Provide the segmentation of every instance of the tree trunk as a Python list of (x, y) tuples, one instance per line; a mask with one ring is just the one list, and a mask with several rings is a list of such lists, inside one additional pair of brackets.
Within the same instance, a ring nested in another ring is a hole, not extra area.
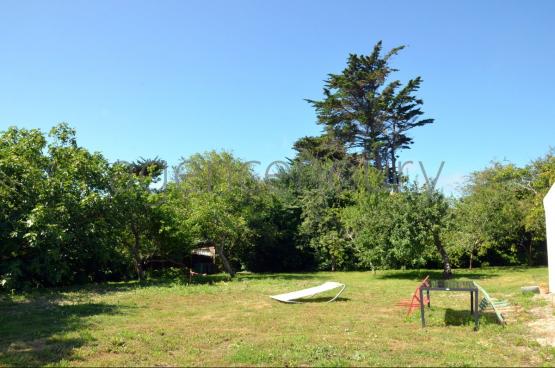
[(532, 246), (532, 242), (533, 241), (529, 240), (527, 250), (528, 266), (531, 267), (533, 266), (533, 261)]
[(394, 147), (391, 147), (391, 176), (391, 184), (394, 186), (396, 191), (399, 191), (399, 186), (400, 182), (399, 181), (399, 177), (400, 173), (397, 172), (397, 168), (396, 167), (397, 163), (395, 149)]
[(396, 188), (398, 191), (399, 181), (399, 175), (402, 173), (398, 173), (396, 165), (397, 165), (396, 154), (396, 143), (397, 127), (394, 121), (392, 128), (392, 136), (390, 141), (390, 145), (389, 150), (390, 148), (391, 170), (391, 182)]
[(379, 148), (374, 148), (373, 151), (375, 152), (373, 152), (375, 164), (375, 168), (379, 171), (381, 172), (383, 168), (382, 162), (381, 153)]
[(520, 243), (521, 249), (522, 247), (526, 255), (527, 261), (528, 266), (531, 267), (533, 264), (532, 245), (532, 241), (531, 237), (530, 237), (525, 234), (524, 234), (521, 239)]
[(470, 264), (469, 269), (471, 270), (473, 269), (474, 253), (474, 252), (478, 253), (481, 242), (480, 240), (476, 240), (473, 245), (473, 246), (470, 250)]
[(444, 279), (451, 279), (453, 275), (452, 274), (452, 270), (449, 257), (443, 245), (439, 236), (440, 235), (436, 233), (435, 232), (433, 236), (434, 238), (434, 242), (437, 249), (441, 257), (443, 263), (444, 269), (443, 275)]
[(218, 254), (218, 255), (221, 259), (225, 270), (232, 278), (234, 277), (236, 273), (233, 269), (229, 261), (225, 255), (224, 252), (223, 246), (221, 243), (220, 245), (216, 245), (216, 250)]
[(140, 233), (134, 225), (132, 230), (134, 238), (134, 244), (132, 248), (132, 255), (136, 272), (137, 273), (138, 281), (141, 282), (144, 280), (144, 272), (141, 260), (140, 253), (141, 241), (140, 237)]

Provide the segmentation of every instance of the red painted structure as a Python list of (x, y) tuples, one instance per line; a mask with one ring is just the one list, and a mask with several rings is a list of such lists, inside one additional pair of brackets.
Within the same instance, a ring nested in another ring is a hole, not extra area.
[[(430, 277), (428, 276), (419, 284), (414, 293), (411, 299), (402, 301), (397, 304), (398, 307), (408, 308), (407, 316), (410, 316), (416, 309), (420, 308), (420, 296), (419, 298), (420, 290), (421, 286), (429, 286)], [(424, 298), (424, 304), (430, 306), (430, 299), (428, 294)]]

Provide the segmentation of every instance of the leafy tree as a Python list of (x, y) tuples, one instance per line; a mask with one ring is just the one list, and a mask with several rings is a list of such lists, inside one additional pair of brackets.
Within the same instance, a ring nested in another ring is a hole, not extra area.
[(510, 164), (505, 165), (495, 162), (490, 168), (472, 174), (464, 190), (464, 195), (455, 208), (455, 219), (454, 234), (450, 237), (454, 243), (451, 247), (463, 249), (469, 259), (473, 260), (478, 257), (499, 264), (514, 264), (519, 262), (519, 252), (524, 253), (528, 263), (532, 263), (531, 235), (525, 228), (526, 203), (530, 201), (530, 193), (520, 185), (527, 171)]
[(299, 237), (299, 229), (301, 222), (301, 209), (288, 200), (280, 188), (275, 188), (273, 183), (264, 182), (262, 186), (262, 200), (249, 224), (254, 234), (253, 243), (241, 256), (241, 261), (247, 270), (255, 272), (284, 272), (307, 271), (315, 268), (314, 254), (310, 248), (300, 246)]
[(91, 153), (77, 145), (75, 131), (66, 124), (60, 124), (52, 129), (49, 142), (40, 131), (11, 128), (2, 135), (0, 167), (5, 185), (0, 190), (2, 202), (8, 204), (2, 211), (4, 219), (0, 242), (4, 248), (0, 271), (13, 287), (19, 287), (25, 284), (35, 286), (56, 285), (107, 279), (122, 272), (123, 257), (113, 245), (119, 230), (112, 225), (112, 212), (109, 200), (109, 163), (99, 154)]
[(355, 189), (353, 193), (353, 204), (345, 207), (341, 214), (341, 219), (345, 229), (346, 237), (353, 245), (359, 266), (366, 269), (391, 268), (398, 266), (398, 254), (392, 252), (389, 240), (389, 234), (395, 225), (389, 207), (391, 197), (384, 185), (384, 174), (376, 169), (362, 167), (355, 171), (354, 175)]
[(244, 248), (249, 247), (252, 243), (254, 235), (249, 223), (255, 214), (256, 204), (259, 200), (259, 184), (249, 165), (237, 159), (231, 154), (227, 152), (218, 153), (213, 151), (202, 155), (198, 154), (192, 156), (188, 159), (184, 160), (178, 173), (179, 182), (170, 186), (168, 199), (184, 228), (191, 233), (196, 242), (202, 244), (214, 244), (225, 269), (228, 274), (233, 277), (236, 271), (232, 264), (231, 259), (237, 259), (238, 255), (245, 252)]
[(349, 243), (345, 240), (344, 233), (340, 219), (341, 204), (337, 202), (340, 198), (335, 195), (339, 193), (328, 192), (321, 189), (319, 190), (307, 191), (303, 199), (303, 210), (302, 217), (303, 221), (300, 227), (301, 235), (305, 236), (308, 240), (308, 244), (313, 248), (320, 259), (323, 266), (328, 267), (333, 271), (337, 270), (348, 263), (349, 249)]
[(451, 261), (442, 237), (448, 218), (449, 203), (441, 193), (434, 191), (430, 193), (429, 188), (415, 189), (409, 191), (409, 202), (414, 205), (409, 209), (409, 214), (417, 216), (406, 224), (410, 226), (415, 226), (418, 232), (416, 237), (419, 241), (421, 247), (432, 244), (440, 258), (441, 263), (443, 267), (443, 274), (444, 278), (452, 278), (452, 268)]
[(29, 234), (41, 252), (39, 258), (43, 274), (47, 275), (50, 284), (68, 284), (74, 282), (87, 282), (103, 279), (116, 271), (114, 265), (121, 260), (121, 256), (113, 246), (113, 239), (117, 237), (117, 228), (113, 226), (112, 217), (113, 212), (107, 195), (110, 183), (110, 173), (108, 161), (100, 153), (91, 153), (77, 144), (76, 132), (66, 124), (60, 124), (50, 131), (51, 143), (48, 148), (49, 164), (47, 171), (48, 189), (39, 196), (38, 203), (30, 215)]
[(444, 277), (450, 278), (452, 273), (450, 260), (442, 241), (442, 231), (447, 214), (448, 204), (444, 197), (437, 192), (431, 193), (426, 189), (414, 185), (404, 186), (403, 190), (397, 193), (391, 193), (383, 184), (382, 178), (384, 174), (375, 170), (363, 168), (355, 174), (357, 190), (354, 199), (354, 204), (345, 209), (342, 217), (348, 236), (353, 242), (360, 265), (364, 267), (379, 268), (418, 268), (426, 265), (438, 258), (444, 269)]
[(487, 245), (484, 241), (480, 231), (483, 224), (481, 216), (482, 212), (478, 203), (472, 200), (463, 199), (456, 202), (455, 207), (451, 209), (448, 223), (443, 235), (443, 238), (447, 245), (448, 250), (458, 264), (467, 260), (469, 269), (473, 269), (476, 259), (486, 254), (487, 250)]
[(543, 247), (546, 241), (545, 216), (545, 211), (543, 205), (543, 200), (555, 182), (555, 159), (554, 152), (552, 149), (547, 155), (534, 161), (525, 168), (526, 174), (517, 185), (524, 189), (528, 193), (531, 198), (524, 203), (526, 214), (524, 220), (524, 225), (527, 231), (530, 232), (536, 247)]
[(349, 160), (342, 160), (322, 159), (312, 156), (311, 151), (302, 150), (292, 162), (292, 166), (280, 176), (280, 180), (289, 187), (291, 202), (296, 208), (300, 209), (299, 246), (311, 249), (318, 259), (320, 267), (334, 271), (352, 264), (352, 255), (349, 242), (345, 241), (344, 232), (340, 218), (341, 211), (350, 201), (349, 193), (352, 164)]
[(158, 203), (160, 199), (158, 193), (152, 191), (151, 186), (160, 174), (165, 164), (164, 162), (148, 162), (147, 166), (142, 167), (138, 162), (130, 165), (116, 164), (112, 169), (112, 178), (111, 195), (113, 206), (117, 211), (115, 215), (117, 224), (123, 231), (124, 236), (122, 240), (130, 254), (138, 280), (143, 281), (145, 277), (144, 263), (150, 258), (157, 253), (159, 247), (158, 236), (162, 227)]
[(28, 230), (28, 218), (31, 212), (37, 205), (39, 195), (45, 191), (46, 181), (46, 170), (48, 163), (43, 153), (47, 143), (43, 134), (38, 130), (28, 130), (11, 127), (0, 136), (0, 204), (0, 257), (0, 281), (8, 288), (16, 287), (19, 282), (30, 277), (27, 272), (28, 264), (33, 258), (35, 250), (29, 240)]

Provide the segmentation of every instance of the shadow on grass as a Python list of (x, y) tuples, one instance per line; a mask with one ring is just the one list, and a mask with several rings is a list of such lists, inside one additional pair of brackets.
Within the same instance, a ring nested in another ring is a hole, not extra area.
[[(319, 298), (315, 298), (299, 300), (304, 304), (319, 303), (327, 304), (330, 300), (330, 298), (320, 297)], [(337, 299), (332, 303), (342, 303), (351, 301), (351, 299), (341, 297)]]
[(114, 293), (132, 291), (143, 288), (154, 287), (172, 287), (176, 285), (215, 285), (222, 282), (239, 282), (243, 280), (326, 280), (326, 277), (312, 274), (261, 274), (241, 273), (232, 278), (228, 274), (202, 275), (195, 276), (191, 279), (185, 276), (151, 278), (144, 282), (132, 281), (127, 281), (112, 283), (107, 283), (76, 285), (76, 286), (45, 289), (36, 295), (44, 295), (47, 293), (53, 302), (61, 292), (88, 292), (103, 295)]
[(243, 279), (250, 280), (262, 280), (266, 279), (277, 280), (290, 280), (292, 281), (297, 280), (328, 279), (328, 277), (320, 276), (308, 273), (301, 273), (291, 274), (287, 273), (281, 274), (260, 273), (256, 274), (242, 274), (238, 276), (239, 280)]
[(446, 326), (467, 326), (471, 325), (474, 326), (474, 318), (471, 314), (469, 310), (459, 310), (447, 309), (445, 313), (444, 321)]
[(132, 291), (143, 288), (156, 287), (171, 287), (177, 285), (210, 285), (222, 282), (227, 282), (232, 280), (228, 275), (222, 274), (216, 274), (218, 275), (194, 276), (190, 281), (189, 278), (184, 276), (180, 277), (167, 277), (153, 278), (143, 282), (133, 281), (126, 281), (111, 283), (88, 284), (69, 287), (55, 288), (50, 290), (60, 291), (91, 292), (103, 295), (112, 293)]
[(229, 282), (234, 280), (228, 275), (226, 274), (215, 274), (217, 275), (196, 276), (192, 278), (189, 283), (189, 280), (185, 280), (185, 284), (198, 285), (211, 285), (222, 282)]
[[(120, 313), (120, 307), (107, 304), (93, 303), (73, 304), (68, 300), (64, 301), (62, 296), (57, 293), (50, 293), (46, 295), (34, 295), (24, 301), (14, 301), (11, 297), (0, 296), (0, 366), (41, 366), (58, 363), (73, 357), (74, 350), (94, 340), (92, 336), (85, 331), (89, 323), (86, 318), (97, 315), (114, 315)], [(68, 304), (60, 304), (62, 301)]]
[(499, 321), (497, 318), (496, 314), (492, 312), (488, 312), (486, 313), (481, 313), (480, 323), (483, 325), (500, 325)]
[[(443, 270), (410, 270), (408, 271), (386, 271), (382, 274), (378, 274), (376, 278), (385, 279), (412, 280), (417, 281), (421, 281), (429, 275), (432, 280), (437, 279), (443, 279)], [(475, 280), (499, 277), (495, 270), (480, 269), (478, 270), (455, 270), (453, 274), (453, 279), (468, 279)]]
[[(447, 309), (445, 313), (444, 321), (446, 326), (474, 326), (475, 323), (474, 318), (471, 314), (469, 310), (459, 310)], [(481, 313), (480, 318), (480, 325), (486, 325), (499, 324), (496, 315), (493, 313)]]

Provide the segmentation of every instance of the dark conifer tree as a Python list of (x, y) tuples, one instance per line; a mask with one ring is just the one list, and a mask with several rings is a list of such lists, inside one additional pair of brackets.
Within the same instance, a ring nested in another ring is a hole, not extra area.
[[(423, 113), (421, 109), (423, 101), (415, 96), (422, 82), (420, 77), (410, 80), (405, 87), (399, 80), (388, 82), (388, 78), (397, 70), (390, 66), (390, 59), (405, 47), (395, 47), (383, 56), (381, 40), (375, 45), (371, 54), (367, 56), (351, 54), (348, 59), (346, 68), (339, 74), (330, 74), (325, 83), (323, 100), (307, 100), (315, 108), (319, 124), (323, 125), (325, 139), (316, 140), (316, 138), (306, 138), (297, 142), (296, 148), (309, 148), (315, 152), (315, 157), (327, 152), (325, 142), (339, 142), (349, 154), (381, 171), (387, 170), (389, 183), (398, 184), (399, 180), (396, 168), (399, 150), (410, 148), (413, 141), (407, 133), (413, 128), (432, 123), (433, 119), (417, 120)], [(335, 157), (327, 155), (327, 159)], [(328, 148), (334, 146), (327, 144)]]

